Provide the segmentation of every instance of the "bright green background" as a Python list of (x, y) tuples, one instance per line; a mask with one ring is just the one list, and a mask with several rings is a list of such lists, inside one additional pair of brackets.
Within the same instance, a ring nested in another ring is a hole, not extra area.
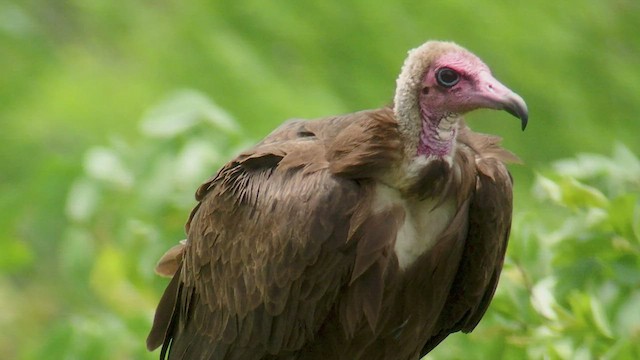
[[(429, 1), (248, 1), (0, 0), (0, 283), (0, 355), (10, 359), (122, 359), (153, 358), (143, 348), (153, 309), (167, 281), (153, 275), (153, 264), (166, 248), (180, 239), (195, 187), (238, 148), (263, 136), (286, 118), (322, 116), (381, 106), (391, 101), (396, 77), (407, 50), (429, 39), (452, 39), (481, 56), (498, 78), (525, 98), (530, 108), (530, 123), (526, 132), (520, 132), (518, 121), (503, 113), (484, 111), (467, 116), (472, 128), (504, 136), (504, 145), (518, 154), (527, 165), (512, 167), (516, 183), (516, 222), (502, 287), (485, 323), (471, 336), (448, 340), (433, 358), (565, 358), (632, 358), (639, 353), (640, 321), (632, 304), (640, 302), (637, 229), (638, 189), (635, 154), (640, 152), (640, 2), (634, 0), (513, 2)], [(552, 161), (587, 152), (609, 155), (617, 142), (626, 145), (612, 160), (592, 156), (569, 169), (549, 166)], [(535, 305), (533, 288), (555, 296), (555, 318)], [(238, 121), (238, 128), (224, 122), (220, 107)], [(539, 180), (532, 194), (535, 172), (547, 173), (548, 181)], [(595, 168), (597, 176), (576, 171)], [(546, 194), (547, 203), (532, 195)]]

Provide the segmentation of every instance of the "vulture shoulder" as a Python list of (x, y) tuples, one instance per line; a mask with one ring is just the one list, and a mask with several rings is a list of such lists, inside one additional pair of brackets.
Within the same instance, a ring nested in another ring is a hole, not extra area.
[(382, 301), (383, 283), (393, 268), (392, 241), (403, 216), (401, 209), (393, 208), (375, 214), (370, 212), (374, 186), (371, 177), (384, 169), (398, 151), (388, 147), (399, 146), (392, 111), (386, 108), (343, 116), (311, 121), (294, 120), (284, 124), (252, 149), (239, 155), (199, 188), (196, 194), (198, 202), (186, 225), (187, 241), (170, 251), (160, 272), (175, 275), (159, 304), (147, 345), (151, 350), (163, 344), (162, 357), (168, 350), (170, 359), (260, 359), (268, 355), (293, 353), (312, 340), (331, 311), (339, 294), (348, 293), (349, 304), (339, 311), (345, 331), (352, 331), (362, 322), (375, 326)]

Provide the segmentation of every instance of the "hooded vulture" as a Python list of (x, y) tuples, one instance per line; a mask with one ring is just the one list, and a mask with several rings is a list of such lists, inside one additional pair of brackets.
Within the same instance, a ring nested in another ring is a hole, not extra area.
[(529, 115), (524, 100), (495, 79), (487, 66), (477, 57), (454, 43), (430, 41), (409, 52), (398, 78), (392, 106), (306, 121), (296, 119), (285, 123), (252, 148), (230, 161), (196, 191), (197, 204), (186, 225), (187, 239), (169, 250), (158, 264), (157, 273), (173, 277), (159, 303), (146, 346), (151, 350), (162, 346), (160, 358), (229, 360), (322, 359), (420, 359), (453, 332), (471, 332), (484, 314), (494, 294), (501, 271), (510, 230), (512, 211), (512, 179), (504, 164), (517, 161), (517, 157), (499, 146), (499, 137), (471, 132), (462, 119), (463, 114), (481, 108), (504, 110), (520, 119), (524, 130)]

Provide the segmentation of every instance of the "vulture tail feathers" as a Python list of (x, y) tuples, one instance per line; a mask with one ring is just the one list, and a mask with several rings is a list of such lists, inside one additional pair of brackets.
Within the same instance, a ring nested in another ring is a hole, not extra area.
[(167, 338), (175, 325), (177, 320), (176, 307), (177, 299), (179, 298), (182, 288), (180, 279), (181, 267), (179, 267), (160, 300), (154, 318), (152, 328), (146, 340), (147, 349), (151, 351), (163, 345), (162, 353), (165, 353), (169, 342)]

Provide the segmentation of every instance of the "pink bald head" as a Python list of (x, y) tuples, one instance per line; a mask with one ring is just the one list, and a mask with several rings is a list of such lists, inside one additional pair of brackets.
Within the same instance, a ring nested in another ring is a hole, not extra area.
[(419, 97), (420, 107), (424, 116), (429, 120), (436, 121), (451, 114), (462, 114), (480, 108), (486, 108), (504, 110), (517, 117), (521, 120), (523, 130), (526, 126), (528, 117), (526, 104), (522, 98), (502, 84), (492, 76), (490, 69), (479, 58), (467, 51), (461, 49), (445, 52), (435, 58), (424, 75), (421, 93)]

